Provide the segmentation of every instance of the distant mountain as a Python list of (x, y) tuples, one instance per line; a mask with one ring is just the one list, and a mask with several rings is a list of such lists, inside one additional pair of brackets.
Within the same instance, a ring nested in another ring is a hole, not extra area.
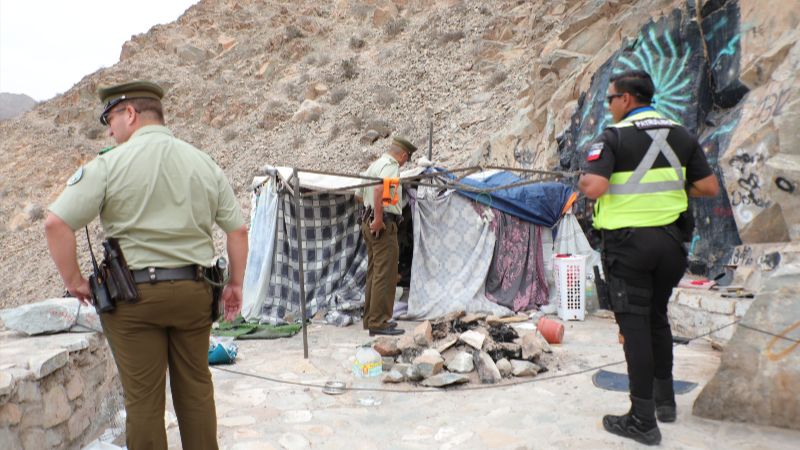
[(28, 95), (22, 94), (0, 93), (0, 121), (10, 119), (22, 114), (32, 109), (35, 105), (36, 101)]

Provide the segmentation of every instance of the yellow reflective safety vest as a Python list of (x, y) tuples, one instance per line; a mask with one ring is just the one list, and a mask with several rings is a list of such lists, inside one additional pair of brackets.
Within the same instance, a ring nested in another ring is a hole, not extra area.
[[(594, 227), (598, 229), (612, 229), (661, 226), (670, 224), (676, 221), (679, 215), (687, 209), (688, 201), (685, 185), (686, 170), (675, 152), (667, 141), (667, 136), (676, 124), (654, 110), (647, 110), (627, 117), (611, 127), (620, 129), (618, 136), (620, 140), (631, 133), (645, 133), (651, 137), (650, 147), (642, 149), (641, 158), (633, 171), (614, 171), (609, 180), (609, 190), (597, 200), (594, 210)], [(668, 167), (653, 167), (659, 155), (663, 155), (669, 163)]]

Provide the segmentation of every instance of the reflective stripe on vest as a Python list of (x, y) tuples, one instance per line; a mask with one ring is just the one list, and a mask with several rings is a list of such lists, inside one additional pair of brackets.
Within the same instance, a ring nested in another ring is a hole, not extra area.
[[(685, 184), (683, 169), (679, 159), (672, 148), (666, 141), (670, 129), (664, 128), (659, 129), (645, 130), (648, 135), (653, 139), (647, 152), (638, 165), (631, 176), (624, 184), (613, 184), (609, 186), (609, 193), (613, 195), (652, 193), (683, 189)], [(659, 154), (663, 154), (677, 174), (678, 180), (643, 183), (641, 182), (647, 172), (652, 169), (655, 162)]]

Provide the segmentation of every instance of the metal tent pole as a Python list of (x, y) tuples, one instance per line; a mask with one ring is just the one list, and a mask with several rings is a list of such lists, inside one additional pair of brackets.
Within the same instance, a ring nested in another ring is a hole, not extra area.
[(301, 204), (300, 183), (298, 171), (295, 167), (293, 170), (293, 186), (294, 188), (293, 197), (295, 209), (296, 228), (296, 232), (298, 247), (298, 263), (299, 289), (301, 313), (301, 319), (303, 339), (304, 358), (308, 360), (308, 343), (306, 321), (306, 303), (304, 281), (304, 273), (303, 242), (301, 223), (302, 217)]
[(432, 148), (433, 130), (432, 115), (429, 119), (429, 131), (428, 160), (432, 162)]

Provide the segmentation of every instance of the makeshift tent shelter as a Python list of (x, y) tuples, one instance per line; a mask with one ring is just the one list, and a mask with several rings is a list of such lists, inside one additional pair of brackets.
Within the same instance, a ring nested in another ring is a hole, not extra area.
[[(530, 183), (504, 171), (482, 172), (458, 179), (451, 172), (418, 168), (402, 173), (413, 220), (413, 256), (407, 318), (433, 318), (456, 310), (483, 311), (501, 315), (537, 307), (547, 302), (547, 284), (543, 259), (543, 239), (556, 224), (573, 190), (562, 183)], [(278, 324), (299, 319), (302, 315), (301, 290), (305, 297), (306, 317), (324, 317), (328, 323), (347, 325), (360, 319), (366, 270), (366, 253), (357, 222), (359, 204), (354, 200), (355, 186), (377, 182), (357, 176), (298, 171), (300, 192), (295, 193), (289, 182), (293, 169), (280, 167), (255, 182), (251, 223), (251, 246), (244, 286), (243, 316), (249, 321)], [(303, 196), (302, 206), (298, 209), (293, 201), (295, 194)], [(298, 242), (297, 210), (301, 216)], [(301, 257), (304, 261), (303, 272), (299, 270)]]

